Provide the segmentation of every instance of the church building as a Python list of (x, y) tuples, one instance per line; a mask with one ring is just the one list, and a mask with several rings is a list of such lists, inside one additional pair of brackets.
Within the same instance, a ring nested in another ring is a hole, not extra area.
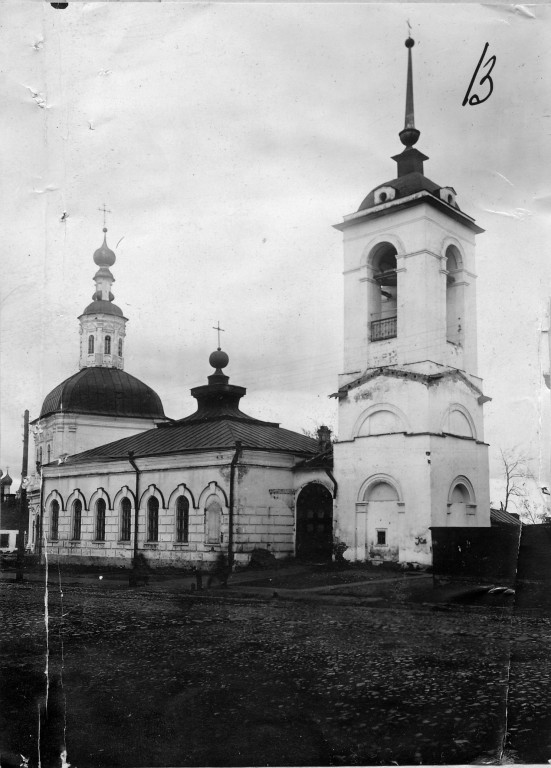
[(277, 556), (329, 559), (335, 550), (351, 561), (432, 563), (431, 528), (490, 527), (488, 447), (484, 441), (483, 406), (487, 400), (477, 370), (475, 236), (484, 231), (459, 206), (454, 187), (438, 185), (423, 174), (428, 157), (415, 147), (420, 135), (414, 120), (412, 61), (413, 40), (408, 38), (405, 128), (398, 135), (405, 148), (392, 158), (397, 164), (395, 177), (371, 190), (357, 210), (335, 226), (344, 236), (344, 371), (338, 379), (338, 439), (333, 447), (327, 426), (320, 428), (317, 440), (245, 414), (239, 405), (247, 390), (231, 383), (224, 371), (230, 361), (220, 347), (211, 354), (208, 383), (191, 389), (198, 410), (178, 420), (166, 419), (158, 394), (122, 370), (126, 319), (113, 303), (111, 267), (116, 258), (105, 242), (93, 256), (98, 267), (94, 299), (81, 316), (80, 370), (49, 393), (34, 424), (40, 483), (35, 483), (32, 506), (38, 538), (53, 560), (129, 565), (135, 555), (145, 555), (153, 565), (194, 565), (215, 560), (221, 551), (233, 562), (246, 563), (255, 548), (267, 549)]
[(344, 236), (344, 372), (340, 375), (338, 393), (338, 441), (334, 447), (335, 474), (339, 484), (335, 536), (348, 547), (344, 557), (353, 560), (431, 563), (431, 528), (435, 526), (490, 526), (488, 449), (483, 432), (483, 403), (488, 401), (477, 373), (475, 235), (484, 232), (459, 206), (454, 188), (437, 184), (424, 175), (424, 164), (429, 158), (415, 147), (420, 135), (414, 120), (412, 61), (413, 38), (405, 40), (408, 51), (405, 126), (398, 136), (405, 148), (392, 158), (397, 166), (395, 177), (374, 187), (357, 210), (335, 226)]
[(197, 401), (197, 412), (175, 421), (165, 417), (159, 396), (142, 382), (122, 370), (126, 319), (113, 301), (111, 271), (116, 255), (104, 244), (94, 253), (96, 290), (93, 300), (80, 317), (80, 370), (58, 386), (45, 398), (39, 418), (33, 422), (38, 470), (29, 487), (31, 548), (46, 552), (52, 561), (129, 566), (136, 555), (144, 555), (152, 566), (206, 566), (222, 552), (233, 563), (247, 563), (254, 549), (266, 549), (278, 557), (293, 556), (326, 560), (332, 558), (333, 530), (333, 497), (337, 486), (332, 473), (332, 448), (329, 429), (321, 426), (317, 439), (281, 428), (278, 424), (253, 418), (239, 409), (247, 389), (231, 384), (223, 371), (230, 359), (219, 347), (208, 359), (214, 370), (206, 384), (190, 390)]
[(124, 350), (127, 319), (115, 303), (111, 289), (115, 279), (110, 270), (116, 259), (115, 253), (108, 247), (106, 240), (106, 227), (102, 246), (94, 252), (93, 260), (99, 268), (94, 276), (95, 290), (91, 302), (79, 317), (80, 329), (79, 371), (55, 387), (44, 399), (39, 417), (30, 422), (34, 439), (36, 472), (31, 475), (27, 489), (30, 513), (27, 547), (34, 549), (36, 545), (37, 528), (36, 524), (40, 503), (40, 475), (42, 466), (107, 442), (143, 431), (166, 421), (161, 400), (152, 389), (135, 377), (124, 371)]

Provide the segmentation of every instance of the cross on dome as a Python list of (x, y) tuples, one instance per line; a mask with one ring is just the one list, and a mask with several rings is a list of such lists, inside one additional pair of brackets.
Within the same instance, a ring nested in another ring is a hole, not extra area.
[(221, 349), (220, 342), (220, 332), (225, 332), (225, 330), (221, 328), (220, 327), (219, 321), (217, 321), (217, 326), (216, 326), (212, 328), (218, 332), (218, 345), (217, 349), (219, 350)]

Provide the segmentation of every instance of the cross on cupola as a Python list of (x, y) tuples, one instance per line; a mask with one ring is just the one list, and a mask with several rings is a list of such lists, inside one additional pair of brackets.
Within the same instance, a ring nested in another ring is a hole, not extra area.
[(220, 332), (225, 332), (225, 330), (220, 327), (219, 321), (217, 321), (217, 326), (213, 327), (213, 329), (217, 331), (218, 337), (217, 335), (218, 341), (218, 350), (222, 349), (221, 348)]
[(104, 203), (102, 208), (99, 208), (98, 210), (103, 213), (104, 224), (104, 228), (106, 227), (106, 223), (107, 223), (106, 219), (106, 215), (111, 213), (111, 211), (110, 210), (106, 208), (105, 203)]

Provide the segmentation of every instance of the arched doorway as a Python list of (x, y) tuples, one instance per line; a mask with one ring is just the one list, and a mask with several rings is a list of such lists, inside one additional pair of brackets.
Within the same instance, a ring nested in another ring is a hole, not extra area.
[(299, 493), (296, 504), (296, 557), (305, 560), (328, 559), (332, 558), (333, 526), (333, 500), (331, 494), (325, 486), (320, 483), (309, 483)]

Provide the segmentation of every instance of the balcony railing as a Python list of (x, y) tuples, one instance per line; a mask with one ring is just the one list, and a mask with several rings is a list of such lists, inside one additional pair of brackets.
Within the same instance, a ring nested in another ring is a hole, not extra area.
[(371, 322), (371, 341), (376, 341), (394, 338), (397, 336), (397, 317), (395, 316), (377, 320)]

